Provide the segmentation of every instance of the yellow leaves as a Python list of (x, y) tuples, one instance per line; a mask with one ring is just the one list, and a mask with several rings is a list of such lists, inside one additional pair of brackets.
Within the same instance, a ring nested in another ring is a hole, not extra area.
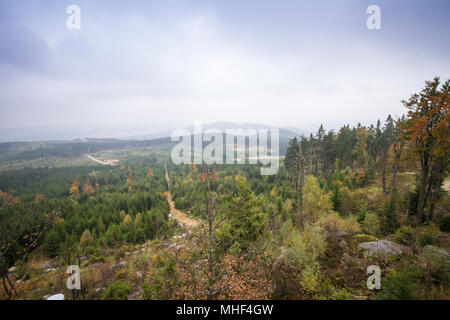
[(96, 192), (95, 191), (89, 179), (88, 178), (86, 182), (83, 186), (83, 193), (85, 194), (92, 195)]
[(69, 192), (71, 195), (73, 199), (78, 199), (80, 196), (79, 187), (80, 183), (78, 179), (78, 177), (76, 177), (72, 184), (71, 188), (70, 188)]
[(270, 195), (273, 197), (275, 197), (277, 194), (276, 188), (275, 187), (271, 190)]
[(311, 222), (315, 222), (321, 215), (326, 214), (332, 211), (332, 206), (329, 195), (323, 192), (314, 176), (308, 175), (305, 180), (304, 193), (304, 207), (305, 217), (307, 221)]
[(61, 224), (65, 223), (65, 222), (64, 218), (60, 217), (56, 217), (54, 220), (54, 223), (57, 224)]
[(127, 177), (127, 183), (130, 185), (134, 184), (133, 183), (133, 181), (131, 173), (129, 173)]
[(130, 215), (127, 214), (123, 220), (122, 224), (123, 222), (123, 224), (128, 226), (132, 224), (133, 222), (133, 221)]
[(41, 194), (36, 194), (35, 199), (34, 197), (34, 202), (37, 203), (39, 203), (41, 201), (45, 201), (46, 198), (45, 195)]
[(0, 198), (4, 199), (3, 200), (3, 205), (8, 206), (14, 206), (20, 203), (20, 201), (21, 201), (19, 197), (14, 197), (14, 196), (10, 194), (16, 191), (10, 189), (9, 193), (3, 192), (0, 189)]

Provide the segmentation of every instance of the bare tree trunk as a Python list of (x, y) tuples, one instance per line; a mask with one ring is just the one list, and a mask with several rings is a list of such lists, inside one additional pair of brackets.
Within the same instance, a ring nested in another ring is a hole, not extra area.
[(424, 210), (426, 202), (427, 192), (426, 188), (427, 188), (428, 179), (429, 173), (429, 157), (425, 153), (424, 157), (421, 162), (422, 166), (421, 175), (419, 180), (419, 184), (418, 188), (419, 196), (417, 207), (417, 219), (419, 224), (423, 223)]

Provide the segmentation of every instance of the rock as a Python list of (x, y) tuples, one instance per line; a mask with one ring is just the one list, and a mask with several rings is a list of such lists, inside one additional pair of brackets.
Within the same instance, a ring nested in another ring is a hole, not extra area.
[(446, 250), (445, 249), (430, 245), (426, 245), (424, 248), (425, 249), (439, 255), (443, 256), (443, 257), (446, 261), (450, 261), (450, 252)]
[(339, 247), (343, 250), (345, 250), (348, 246), (347, 242), (343, 239), (343, 241), (342, 239), (339, 243)]
[(46, 261), (42, 266), (41, 268), (44, 270), (51, 269), (53, 266), (51, 261)]
[(355, 258), (351, 256), (347, 253), (344, 253), (342, 256), (341, 260), (341, 264), (348, 265), (354, 265), (356, 262), (356, 258)]
[(134, 286), (130, 294), (128, 295), (127, 300), (135, 300), (139, 299), (141, 294), (143, 291), (141, 287), (140, 286), (136, 286), (135, 288)]
[(402, 254), (406, 249), (405, 247), (397, 244), (393, 242), (386, 240), (377, 240), (379, 241), (364, 242), (359, 244), (358, 247), (362, 249), (370, 256), (377, 254), (385, 256), (396, 256)]
[(104, 264), (100, 262), (96, 262), (91, 265), (92, 268), (96, 268), (101, 266)]
[(112, 267), (112, 269), (114, 269), (126, 266), (127, 264), (127, 262), (126, 261), (122, 261), (117, 264), (114, 264)]
[(340, 231), (336, 233), (337, 237), (341, 238), (349, 236), (348, 235), (348, 233), (344, 231), (340, 232), (342, 231)]
[(64, 300), (64, 295), (62, 294), (56, 294), (51, 296), (47, 298), (45, 299), (47, 300)]

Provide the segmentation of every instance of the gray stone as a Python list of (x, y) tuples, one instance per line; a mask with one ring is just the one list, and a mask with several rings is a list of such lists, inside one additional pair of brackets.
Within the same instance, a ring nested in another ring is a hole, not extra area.
[(396, 256), (401, 254), (405, 252), (406, 248), (393, 242), (386, 240), (378, 240), (380, 241), (364, 242), (359, 244), (358, 247), (364, 250), (368, 256), (376, 255), (391, 256)]
[(42, 266), (41, 268), (44, 270), (51, 269), (53, 266), (51, 261), (46, 261)]
[(53, 295), (49, 296), (51, 297), (46, 298), (46, 300), (64, 300), (64, 295), (62, 294), (57, 294)]
[(141, 294), (143, 291), (141, 287), (139, 286), (135, 286), (137, 287), (134, 287), (129, 295), (128, 294), (127, 300), (136, 300), (140, 298)]
[(450, 252), (446, 250), (445, 249), (430, 245), (426, 245), (424, 248), (427, 250), (439, 255), (443, 256), (443, 257), (446, 261), (450, 261)]
[(126, 266), (127, 264), (127, 262), (126, 261), (122, 261), (118, 263), (113, 265), (112, 268), (113, 269), (114, 269)]
[(357, 263), (357, 259), (351, 256), (347, 253), (343, 253), (341, 260), (341, 264), (348, 265), (353, 265)]

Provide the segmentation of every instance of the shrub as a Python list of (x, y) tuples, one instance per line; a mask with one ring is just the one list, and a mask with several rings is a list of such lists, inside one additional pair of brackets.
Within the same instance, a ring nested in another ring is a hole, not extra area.
[(420, 270), (416, 265), (412, 265), (403, 268), (400, 270), (393, 270), (382, 283), (383, 283), (381, 291), (376, 298), (379, 300), (411, 300), (420, 298), (417, 293), (419, 288), (420, 276)]
[(368, 234), (372, 235), (376, 235), (378, 232), (380, 228), (380, 222), (378, 216), (375, 212), (367, 212), (364, 219), (363, 224), (363, 231)]
[(450, 215), (447, 215), (443, 217), (440, 224), (440, 230), (444, 232), (450, 232)]
[(433, 230), (428, 229), (421, 233), (418, 240), (419, 244), (423, 247), (427, 245), (432, 245), (436, 243), (436, 238), (432, 231)]
[(394, 239), (399, 243), (408, 245), (413, 243), (415, 239), (414, 230), (411, 226), (402, 226), (396, 231), (394, 235)]
[(129, 294), (131, 290), (130, 287), (125, 284), (121, 281), (117, 281), (115, 282), (109, 286), (102, 296), (102, 300), (125, 300)]

